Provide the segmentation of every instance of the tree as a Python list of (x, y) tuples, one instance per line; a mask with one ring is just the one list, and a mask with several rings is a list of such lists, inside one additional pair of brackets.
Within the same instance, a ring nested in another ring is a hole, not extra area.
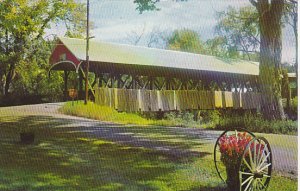
[[(79, 38), (83, 39), (86, 34), (86, 29), (87, 23), (86, 16), (87, 18), (86, 6), (85, 4), (77, 3), (75, 3), (73, 8), (68, 11), (64, 19), (63, 20), (67, 30), (65, 36), (72, 38)], [(90, 21), (90, 29), (93, 29), (94, 27), (94, 23)]]
[(63, 85), (63, 81), (61, 73), (57, 72), (51, 72), (51, 79), (48, 78), (48, 72), (50, 67), (49, 62), (49, 57), (54, 46), (55, 40), (56, 39), (47, 41), (42, 39), (31, 44), (34, 47), (40, 47), (37, 51), (29, 57), (21, 60), (19, 64), (16, 66), (14, 79), (11, 84), (11, 89), (13, 90), (13, 94), (8, 98), (5, 99), (3, 104), (7, 104), (11, 105), (29, 103), (39, 103), (43, 101), (57, 101), (62, 93)]
[(155, 4), (160, 1), (158, 0), (134, 0), (134, 3), (138, 4), (137, 5), (136, 11), (137, 9), (140, 13), (140, 14), (144, 12), (145, 11), (150, 10), (148, 11), (159, 10), (156, 6)]
[[(159, 0), (134, 0), (134, 3), (138, 4), (137, 5), (136, 11), (137, 9), (140, 13), (144, 13), (142, 12), (146, 11), (160, 10), (161, 9), (157, 8), (155, 4), (161, 1)], [(173, 0), (171, 1), (181, 2), (186, 1), (188, 0)]]
[(205, 43), (207, 51), (208, 54), (211, 55), (219, 57), (227, 57), (227, 43), (225, 38), (221, 37), (216, 37), (212, 39), (208, 39)]
[(227, 47), (228, 45), (229, 50), (241, 52), (243, 56), (243, 59), (245, 55), (247, 60), (253, 60), (253, 56), (257, 55), (259, 51), (259, 46), (260, 42), (259, 37), (258, 14), (256, 10), (251, 6), (246, 6), (248, 7), (243, 7), (238, 10), (232, 7), (230, 7), (225, 11), (218, 13), (218, 17), (219, 21), (215, 29), (216, 33), (226, 39)]
[(206, 54), (224, 58), (240, 58), (240, 55), (236, 48), (236, 46), (229, 45), (226, 38), (221, 36), (219, 36), (212, 39), (208, 39), (205, 43), (206, 50)]
[(259, 77), (260, 79), (260, 88), (262, 95), (262, 113), (266, 119), (285, 119), (281, 98), (281, 60), (282, 52), (281, 54), (282, 44), (282, 22), (281, 22), (284, 12), (285, 0), (270, 0), (272, 1), (264, 0), (249, 0), (252, 4), (257, 10), (259, 19), (260, 39), (260, 67), (259, 65), (260, 73)]
[(49, 1), (41, 0), (4, 0), (0, 2), (0, 54), (0, 66), (1, 70), (0, 74), (1, 82), (5, 83), (0, 86), (4, 86), (4, 95), (8, 95), (11, 83), (16, 75), (16, 68), (25, 60), (35, 53), (39, 47), (33, 48), (33, 43), (38, 42), (43, 37), (46, 28), (49, 28), (51, 23), (55, 22), (66, 21), (72, 17), (72, 14), (79, 4), (78, 4), (73, 0), (67, 0), (63, 1), (59, 0), (47, 0)]
[[(264, 104), (265, 111), (263, 112), (266, 118), (271, 119), (275, 118), (280, 119), (284, 118), (283, 110), (280, 101), (280, 87), (282, 74), (281, 73), (281, 40), (282, 42), (281, 33), (282, 25), (287, 23), (293, 27), (296, 41), (296, 50), (298, 46), (297, 43), (297, 2), (293, 0), (278, 1), (274, 0), (269, 2), (267, 1), (260, 0), (256, 1), (251, 1), (255, 7), (251, 8), (242, 8), (239, 12), (231, 8), (226, 13), (224, 12), (220, 13), (222, 21), (220, 21), (217, 29), (220, 34), (227, 35), (232, 39), (245, 39), (246, 42), (241, 41), (240, 46), (241, 47), (248, 52), (248, 47), (252, 47), (256, 51), (257, 47), (260, 47), (260, 57), (264, 54), (264, 58), (260, 59), (260, 71), (261, 91), (268, 92), (263, 100), (267, 100), (272, 91), (276, 94), (274, 99), (272, 100), (273, 104), (269, 103)], [(271, 59), (270, 55), (279, 56), (273, 60), (269, 60), (269, 64), (266, 63), (267, 55), (265, 54), (269, 54), (269, 58)], [(266, 76), (270, 77), (266, 86), (264, 85)], [(261, 69), (263, 68), (269, 68), (269, 73), (264, 73), (266, 69)], [(273, 87), (267, 85), (271, 83), (273, 79)], [(270, 90), (264, 90), (268, 87), (272, 87)], [(279, 13), (275, 12), (276, 10), (280, 10)], [(270, 43), (274, 39), (274, 44)], [(248, 46), (243, 46), (243, 44), (248, 44)], [(284, 15), (285, 20), (281, 19)], [(239, 44), (239, 41), (234, 42)], [(276, 109), (276, 112), (271, 111)], [(297, 67), (297, 60), (295, 66)], [(248, 53), (249, 58), (250, 60), (250, 55)], [(262, 39), (264, 42), (260, 42)], [(262, 49), (265, 52), (261, 52)], [(274, 115), (270, 114), (274, 112)], [(275, 26), (275, 28), (271, 27)]]
[(205, 51), (203, 44), (204, 44), (200, 39), (198, 34), (194, 31), (186, 29), (182, 29), (184, 30), (175, 30), (171, 36), (168, 40), (167, 48), (170, 49), (175, 50), (179, 50), (187, 52), (198, 53), (204, 53)]

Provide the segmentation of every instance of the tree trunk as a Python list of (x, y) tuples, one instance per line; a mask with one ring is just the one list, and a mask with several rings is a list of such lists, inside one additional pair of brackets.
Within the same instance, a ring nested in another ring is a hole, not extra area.
[(260, 72), (259, 76), (260, 80), (260, 87), (262, 95), (262, 101), (261, 110), (264, 118), (270, 120), (277, 119), (281, 120), (285, 118), (281, 97), (281, 56), (282, 42), (281, 19), (283, 11), (284, 0), (272, 0), (272, 3), (268, 3), (268, 1), (263, 0), (259, 0), (257, 6), (259, 14), (260, 34), (261, 38), (260, 51), (260, 67), (259, 65)]
[(9, 70), (6, 76), (5, 84), (4, 89), (4, 96), (8, 96), (10, 85), (13, 79), (15, 71), (15, 66), (14, 64), (10, 64)]
[[(15, 55), (9, 59), (9, 67), (6, 76), (6, 78), (4, 90), (4, 95), (7, 96), (8, 96), (10, 86), (15, 76), (15, 71), (17, 64), (21, 61), (22, 57), (22, 52), (24, 51), (24, 47), (21, 45), (25, 44), (25, 42), (24, 37), (20, 36), (16, 36), (15, 38), (13, 51), (12, 51)], [(8, 45), (8, 33), (6, 30), (6, 42)], [(7, 44), (6, 51), (7, 56), (9, 53), (9, 48)]]
[[(7, 82), (7, 77), (6, 73), (7, 69), (7, 63), (4, 64), (6, 65), (2, 68), (0, 68), (4, 70), (0, 71), (1, 75), (1, 80), (0, 78), (1, 82), (2, 80), (4, 81), (0, 83), (4, 83), (1, 86), (1, 94), (3, 91), (3, 95), (6, 96), (8, 92), (9, 86), (9, 83), (7, 88), (6, 86)], [(8, 47), (9, 40), (8, 31), (6, 28), (5, 33), (5, 52), (6, 56), (9, 56), (9, 45)], [(5, 79), (2, 78), (5, 77)]]
[(67, 101), (69, 97), (68, 90), (68, 80), (69, 72), (65, 70), (64, 71), (64, 101)]
[(4, 73), (3, 75), (2, 71), (0, 71), (0, 98), (3, 94), (4, 96), (3, 86), (4, 88), (4, 82), (3, 77), (4, 79)]
[[(296, 49), (296, 59), (295, 63), (296, 73), (296, 77), (298, 80), (298, 13), (299, 12), (295, 11), (295, 14), (293, 18), (293, 28), (295, 37)], [(297, 90), (296, 88), (297, 91), (298, 89), (298, 84), (296, 83)], [(295, 5), (296, 7), (297, 10), (298, 3)]]
[(285, 97), (287, 101), (286, 102), (286, 106), (285, 111), (288, 113), (290, 113), (291, 97), (291, 90), (289, 86), (290, 82), (289, 84), (288, 72), (287, 69), (283, 69), (285, 70), (282, 70), (283, 75), (282, 88), (282, 92), (281, 94), (284, 99)]

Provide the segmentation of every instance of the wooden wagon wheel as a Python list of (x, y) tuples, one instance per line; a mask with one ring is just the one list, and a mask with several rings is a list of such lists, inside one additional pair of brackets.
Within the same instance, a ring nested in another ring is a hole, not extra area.
[(214, 149), (214, 161), (215, 167), (219, 177), (220, 177), (225, 184), (227, 179), (226, 167), (221, 160), (221, 155), (219, 142), (220, 138), (226, 134), (229, 135), (233, 135), (239, 133), (243, 133), (245, 132), (254, 138), (255, 138), (255, 135), (252, 133), (244, 129), (240, 128), (239, 129), (233, 130), (227, 130), (222, 133), (218, 138), (215, 144)]
[(263, 137), (253, 138), (248, 144), (240, 160), (239, 178), (240, 182), (240, 191), (259, 191), (267, 189), (271, 178), (272, 166), (272, 154), (269, 142)]

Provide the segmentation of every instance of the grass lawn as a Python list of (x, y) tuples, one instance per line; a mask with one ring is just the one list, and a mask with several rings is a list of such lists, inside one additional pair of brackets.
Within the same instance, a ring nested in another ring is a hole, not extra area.
[[(127, 191), (153, 190), (170, 191), (178, 190), (225, 191), (225, 186), (217, 176), (213, 162), (213, 145), (208, 140), (176, 134), (170, 130), (162, 127), (124, 127), (124, 132), (130, 129), (134, 136), (147, 139), (156, 142), (160, 145), (190, 151), (180, 156), (150, 148), (132, 146), (102, 139), (96, 139), (92, 134), (88, 133), (90, 129), (79, 124), (73, 124), (72, 120), (37, 115), (27, 116), (18, 115), (10, 116), (0, 112), (0, 190), (93, 190), (110, 191), (114, 190)], [(272, 178), (269, 190), (292, 191), (297, 190), (297, 181), (275, 175)], [(36, 142), (31, 145), (23, 145), (19, 144), (18, 132), (22, 129), (29, 127), (36, 130)]]
[(183, 121), (177, 122), (179, 121), (165, 120), (166, 119), (160, 120), (155, 120), (143, 118), (142, 116), (133, 113), (119, 112), (114, 109), (110, 108), (111, 107), (100, 106), (92, 102), (88, 102), (87, 106), (82, 103), (84, 102), (80, 101), (78, 102), (68, 102), (64, 104), (60, 111), (65, 114), (84, 117), (98, 120), (117, 123), (122, 124), (134, 124), (143, 126), (147, 125), (168, 126), (199, 126), (199, 124), (193, 123), (184, 123)]

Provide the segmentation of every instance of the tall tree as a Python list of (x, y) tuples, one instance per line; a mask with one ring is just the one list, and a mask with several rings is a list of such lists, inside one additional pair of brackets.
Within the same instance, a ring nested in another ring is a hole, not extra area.
[(64, 1), (58, 0), (4, 0), (0, 2), (0, 32), (0, 56), (0, 66), (2, 73), (0, 76), (4, 82), (4, 94), (8, 95), (11, 83), (15, 76), (17, 65), (21, 63), (21, 61), (25, 59), (35, 52), (31, 45), (34, 42), (42, 38), (45, 33), (45, 29), (50, 27), (50, 23), (64, 21), (70, 18), (70, 13), (79, 5), (73, 0), (66, 0)]
[(281, 72), (282, 40), (282, 24), (281, 20), (284, 13), (285, 0), (250, 0), (253, 6), (257, 9), (259, 17), (260, 41), (260, 67), (259, 65), (260, 73), (260, 88), (262, 95), (262, 112), (265, 118), (270, 120), (275, 119), (285, 119), (281, 98)]
[(30, 56), (26, 57), (20, 61), (20, 63), (16, 65), (15, 76), (10, 86), (13, 91), (13, 95), (3, 100), (2, 104), (7, 105), (21, 104), (28, 103), (39, 103), (43, 100), (44, 101), (58, 101), (63, 92), (63, 83), (62, 76), (60, 72), (52, 72), (50, 81), (48, 77), (48, 72), (51, 65), (49, 65), (49, 59), (51, 52), (55, 45), (56, 39), (51, 40), (47, 41), (42, 39), (31, 43), (31, 47), (35, 50), (34, 55), (30, 52), (34, 50), (29, 50)]

